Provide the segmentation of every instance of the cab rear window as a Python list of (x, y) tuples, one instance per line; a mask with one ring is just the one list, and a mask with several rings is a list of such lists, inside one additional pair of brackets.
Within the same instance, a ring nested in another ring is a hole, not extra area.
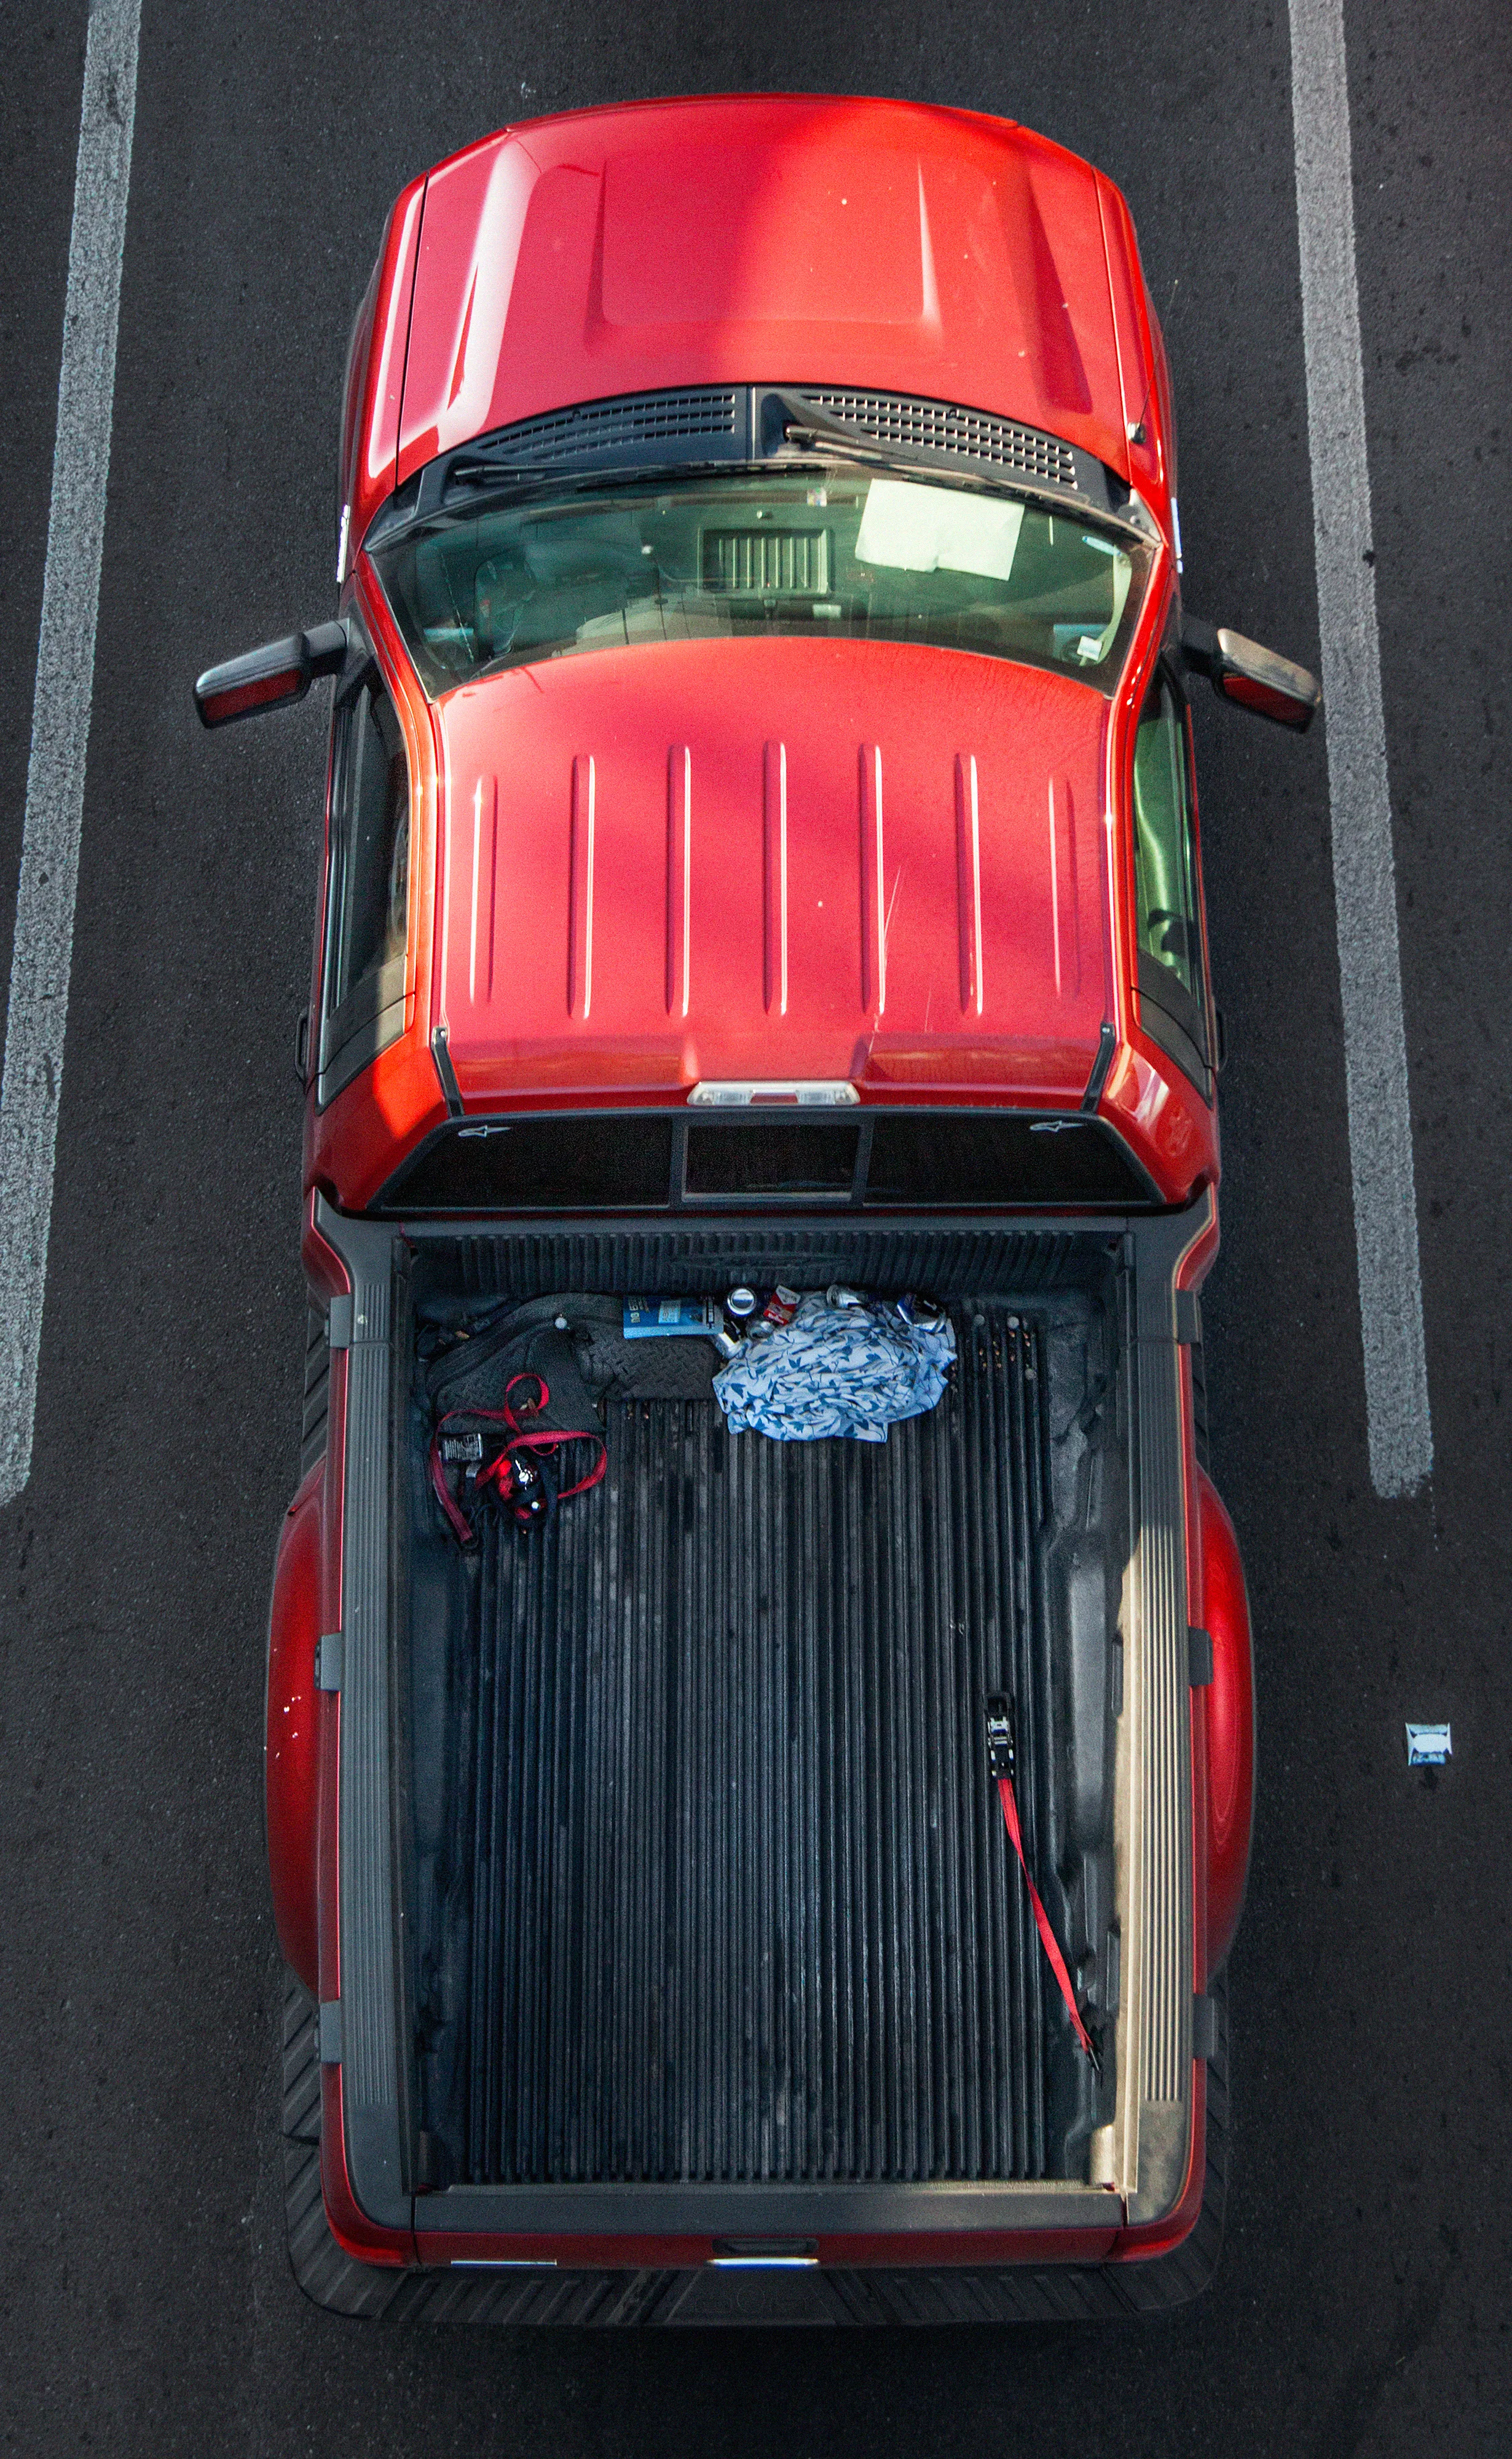
[(712, 1120), (654, 1113), (598, 1113), (460, 1123), (444, 1128), (405, 1164), (374, 1208), (398, 1214), (669, 1210), (693, 1214), (738, 1207), (893, 1208), (929, 1211), (1145, 1207), (1156, 1193), (1117, 1136), (1100, 1121), (1078, 1114), (1040, 1118), (1023, 1112), (866, 1112), (844, 1120), (765, 1116)]

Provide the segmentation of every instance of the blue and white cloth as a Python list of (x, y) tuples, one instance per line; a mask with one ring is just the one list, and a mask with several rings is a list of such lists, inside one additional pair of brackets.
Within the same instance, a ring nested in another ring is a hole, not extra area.
[(808, 1440), (838, 1436), (885, 1443), (890, 1424), (933, 1410), (944, 1392), (947, 1371), (956, 1356), (955, 1334), (947, 1316), (935, 1323), (912, 1323), (893, 1304), (880, 1300), (841, 1306), (817, 1293), (803, 1297), (790, 1324), (746, 1339), (738, 1356), (713, 1377), (713, 1387), (732, 1432), (758, 1431), (775, 1439)]

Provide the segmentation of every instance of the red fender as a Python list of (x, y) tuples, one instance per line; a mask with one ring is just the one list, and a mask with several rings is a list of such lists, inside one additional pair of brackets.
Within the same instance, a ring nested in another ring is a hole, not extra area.
[(315, 1649), (320, 1632), (323, 1562), (322, 1461), (306, 1476), (285, 1516), (277, 1551), (269, 1616), (266, 1703), (265, 1778), (267, 1851), (277, 1930), (284, 1956), (313, 1996), (318, 1994), (317, 1858), (319, 1785), (319, 1701), (315, 1684)]
[(1231, 1519), (1208, 1475), (1199, 1469), (1203, 1620), (1212, 1641), (1213, 1679), (1200, 1694), (1206, 1701), (1208, 1793), (1208, 1968), (1213, 1974), (1223, 1967), (1237, 1930), (1247, 1884), (1253, 1815), (1254, 1690), (1250, 1622), (1242, 1561)]

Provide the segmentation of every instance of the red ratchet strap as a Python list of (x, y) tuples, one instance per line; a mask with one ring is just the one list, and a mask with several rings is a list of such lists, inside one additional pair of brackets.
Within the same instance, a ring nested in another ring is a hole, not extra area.
[(1070, 1974), (1026, 1860), (1013, 1781), (1016, 1756), (1011, 1708), (1006, 1696), (995, 1693), (986, 1702), (989, 1767), (998, 1788), (1006, 1827), (1024, 1877), (1040, 1935), (1080, 2044), (1098, 2073), (1102, 2072), (1100, 2055), (1080, 2012)]
[[(431, 1483), (442, 1509), (458, 1541), (467, 1545), (475, 1542), (475, 1531), (448, 1488), (441, 1455), (442, 1431), (456, 1419), (505, 1425), (510, 1434), (494, 1460), (478, 1474), (480, 1486), (492, 1478), (505, 1499), (509, 1493), (508, 1463), (514, 1454), (524, 1451), (552, 1455), (570, 1442), (591, 1441), (598, 1445), (598, 1458), (591, 1472), (572, 1486), (559, 1489), (555, 1500), (561, 1502), (588, 1490), (605, 1477), (607, 1454), (602, 1436), (595, 1430), (532, 1430), (520, 1420), (537, 1416), (549, 1404), (550, 1391), (544, 1378), (531, 1370), (513, 1377), (506, 1388), (504, 1407), (500, 1410), (458, 1409), (447, 1413), (437, 1421), (431, 1437), (430, 1459)], [(523, 1397), (515, 1409), (511, 1397), (521, 1382), (536, 1386), (536, 1398)]]

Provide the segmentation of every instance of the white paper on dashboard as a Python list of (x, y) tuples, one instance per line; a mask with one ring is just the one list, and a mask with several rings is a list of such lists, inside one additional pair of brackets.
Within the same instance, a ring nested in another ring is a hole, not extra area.
[(918, 572), (955, 571), (1005, 581), (1010, 578), (1024, 512), (1022, 503), (971, 495), (955, 489), (899, 480), (872, 479), (853, 549), (856, 563)]

